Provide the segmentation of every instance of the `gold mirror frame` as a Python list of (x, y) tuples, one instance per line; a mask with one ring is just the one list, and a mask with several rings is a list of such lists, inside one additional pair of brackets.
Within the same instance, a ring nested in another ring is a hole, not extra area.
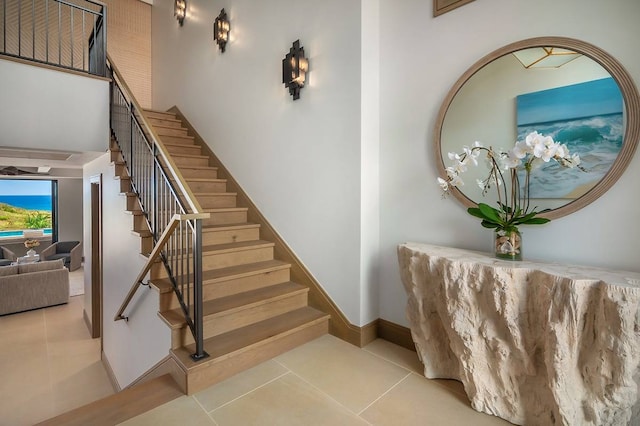
[[(612, 166), (605, 176), (584, 195), (562, 206), (539, 215), (551, 219), (556, 219), (575, 212), (593, 202), (606, 192), (621, 176), (631, 160), (637, 147), (640, 136), (640, 95), (631, 77), (622, 65), (614, 58), (603, 50), (589, 43), (570, 38), (560, 37), (538, 37), (524, 40), (507, 45), (483, 57), (470, 67), (455, 83), (444, 100), (437, 117), (434, 135), (436, 160), (439, 176), (446, 176), (444, 160), (442, 150), (441, 135), (445, 118), (452, 101), (467, 81), (481, 69), (500, 57), (522, 49), (553, 46), (573, 50), (586, 56), (598, 63), (607, 71), (617, 83), (623, 96), (625, 117), (626, 124), (622, 148)], [(452, 188), (450, 193), (466, 207), (477, 207), (476, 203), (465, 195), (457, 188)]]

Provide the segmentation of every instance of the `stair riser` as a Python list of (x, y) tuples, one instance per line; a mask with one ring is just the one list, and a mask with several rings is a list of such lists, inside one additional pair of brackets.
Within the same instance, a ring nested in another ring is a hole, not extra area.
[(202, 219), (202, 226), (219, 225), (231, 225), (237, 223), (247, 223), (247, 211), (234, 211), (232, 212), (210, 212), (212, 216), (208, 219)]
[(173, 155), (172, 158), (174, 162), (178, 167), (183, 166), (207, 166), (210, 158), (204, 157), (184, 157), (177, 155)]
[(117, 176), (125, 176), (126, 174), (126, 169), (124, 165), (125, 164), (114, 164), (114, 175)]
[(253, 228), (222, 230), (217, 231), (211, 230), (203, 231), (202, 237), (203, 241), (203, 245), (210, 245), (259, 240), (260, 236), (260, 232), (259, 228), (255, 227)]
[(145, 115), (149, 118), (170, 119), (176, 119), (176, 114), (172, 113), (162, 112), (148, 111), (144, 111)]
[[(221, 193), (226, 192), (226, 181), (207, 181), (209, 182), (201, 181), (188, 181), (189, 186), (193, 193)], [(192, 169), (185, 169), (191, 172), (196, 172), (196, 170)], [(182, 167), (179, 171), (184, 174)], [(185, 179), (190, 179), (185, 176)]]
[(203, 269), (207, 270), (247, 264), (257, 262), (265, 261), (273, 259), (273, 247), (263, 247), (265, 248), (246, 249), (246, 250), (223, 253), (204, 253), (202, 261)]
[(127, 211), (141, 211), (141, 207), (138, 201), (138, 200), (137, 196), (131, 195), (127, 195), (126, 198), (126, 207)]
[[(267, 302), (258, 306), (254, 306), (224, 315), (218, 315), (210, 317), (205, 317), (203, 321), (203, 331), (205, 339), (230, 331), (298, 309), (307, 305), (307, 293), (306, 291), (276, 300)], [(178, 346), (171, 346), (174, 348), (194, 343), (193, 336), (189, 328), (185, 326), (181, 331), (181, 341), (175, 342)]]
[(149, 255), (152, 252), (153, 248), (153, 238), (150, 236), (143, 236), (145, 237), (140, 237), (141, 241), (141, 254), (145, 255)]
[(182, 123), (179, 121), (175, 121), (169, 118), (168, 119), (158, 118), (151, 118), (150, 116), (149, 121), (152, 126), (157, 126), (157, 125), (161, 126), (168, 127), (182, 128)]
[(119, 179), (120, 193), (124, 193), (131, 192), (131, 182), (129, 178), (125, 178), (121, 178)]
[(187, 377), (187, 394), (191, 395), (222, 381), (238, 373), (275, 357), (294, 348), (328, 333), (328, 321), (324, 321), (315, 323), (288, 335), (273, 339), (261, 345), (256, 345), (233, 356), (227, 357), (215, 363), (204, 365), (200, 368), (189, 373)]
[(194, 145), (194, 138), (191, 136), (175, 136), (165, 135), (161, 137), (162, 142), (169, 143), (175, 143), (187, 145)]
[(247, 211), (233, 211), (231, 212), (210, 212), (211, 216), (209, 219), (203, 219), (203, 226), (216, 225), (225, 225), (243, 223), (247, 222)]
[(185, 128), (176, 128), (156, 127), (154, 125), (154, 129), (157, 135), (159, 135), (161, 139), (165, 136), (187, 136), (187, 129)]
[(194, 145), (183, 145), (179, 146), (171, 145), (166, 146), (166, 147), (170, 154), (174, 155), (176, 154), (197, 155), (201, 155), (201, 147)]
[(144, 216), (142, 215), (133, 215), (133, 231), (148, 231), (149, 227)]
[(195, 195), (202, 208), (208, 209), (209, 208), (229, 208), (236, 207), (236, 194), (221, 194), (217, 195)]
[[(257, 274), (245, 277), (219, 282), (208, 282), (203, 283), (203, 301), (211, 300), (258, 289), (285, 282), (290, 281), (290, 268), (285, 268), (279, 270)], [(160, 296), (160, 304), (159, 311), (162, 312), (180, 307), (174, 292), (169, 293), (162, 293)]]
[(110, 162), (115, 162), (120, 161), (122, 160), (121, 153), (118, 148), (114, 149), (111, 149), (110, 152)]

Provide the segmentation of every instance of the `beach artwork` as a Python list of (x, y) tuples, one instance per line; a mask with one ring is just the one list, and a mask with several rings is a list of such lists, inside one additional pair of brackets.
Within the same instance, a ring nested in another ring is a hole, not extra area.
[[(546, 136), (552, 136), (555, 141), (566, 144), (572, 154), (576, 153), (580, 155), (582, 165), (587, 171), (565, 168), (552, 161), (531, 172), (530, 198), (561, 199), (572, 199), (579, 198), (601, 180), (610, 169), (622, 147), (624, 127), (623, 120), (623, 98), (618, 86), (611, 77), (597, 80), (530, 93), (520, 95), (516, 97), (518, 140), (522, 140), (528, 133), (535, 131)], [(523, 171), (521, 181), (525, 182)]]

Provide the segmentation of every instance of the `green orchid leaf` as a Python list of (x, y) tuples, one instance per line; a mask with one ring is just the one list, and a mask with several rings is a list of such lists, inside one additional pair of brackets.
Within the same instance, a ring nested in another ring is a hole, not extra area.
[(482, 214), (479, 208), (468, 208), (467, 211), (470, 215), (483, 219), (486, 218)]
[(504, 222), (500, 216), (500, 212), (496, 209), (484, 203), (478, 203), (478, 207), (480, 211), (486, 219), (492, 222), (499, 224)]
[(528, 225), (541, 224), (545, 224), (551, 221), (550, 220), (550, 219), (538, 217), (535, 217), (535, 218), (528, 219), (530, 220), (520, 222), (520, 223)]
[(500, 226), (500, 224), (499, 224), (485, 220), (484, 219), (481, 223), (481, 224), (483, 227), (492, 229), (499, 228)]

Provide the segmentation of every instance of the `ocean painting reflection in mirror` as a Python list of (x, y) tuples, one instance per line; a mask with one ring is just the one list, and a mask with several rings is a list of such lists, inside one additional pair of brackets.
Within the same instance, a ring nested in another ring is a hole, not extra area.
[(554, 162), (546, 163), (531, 173), (530, 192), (532, 198), (561, 199), (575, 199), (587, 192), (607, 174), (616, 159), (621, 148), (624, 135), (623, 100), (620, 90), (614, 79), (607, 78), (520, 95), (516, 99), (518, 141), (534, 130), (541, 134), (552, 137), (554, 141), (566, 144), (570, 151), (579, 155), (586, 172), (576, 168), (570, 169), (561, 167)]

